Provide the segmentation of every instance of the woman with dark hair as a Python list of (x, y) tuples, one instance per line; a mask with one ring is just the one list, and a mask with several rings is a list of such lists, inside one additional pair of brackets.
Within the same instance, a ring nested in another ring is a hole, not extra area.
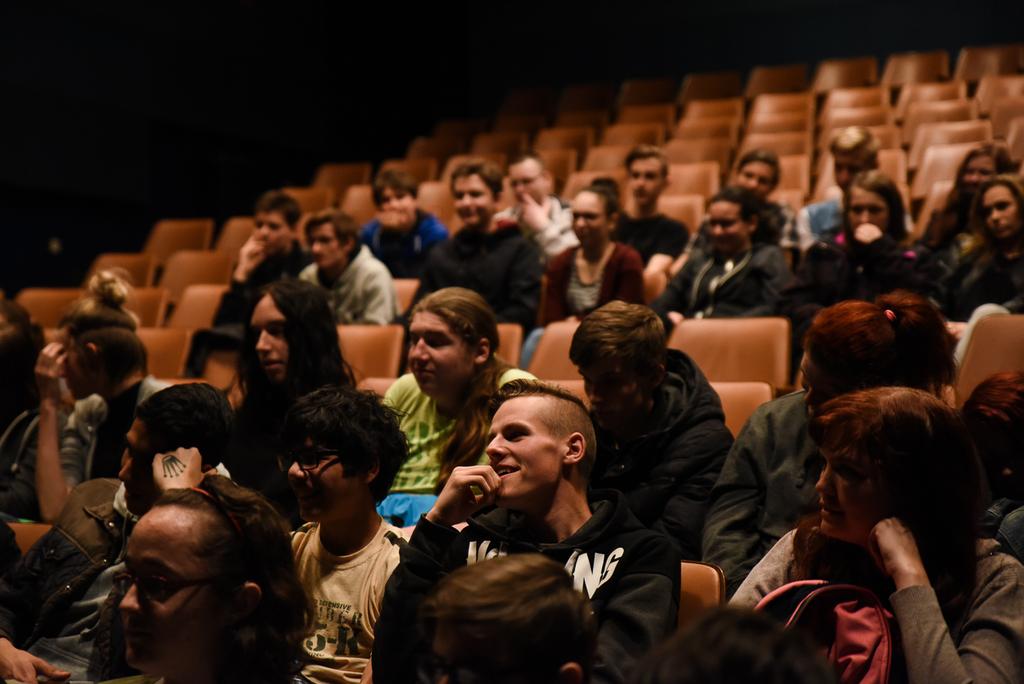
[(723, 567), (732, 592), (771, 546), (790, 529), (801, 516), (813, 510), (819, 500), (813, 488), (824, 462), (808, 429), (809, 418), (830, 398), (864, 388), (892, 385), (910, 386), (941, 396), (954, 378), (953, 341), (937, 308), (919, 295), (898, 291), (880, 297), (873, 303), (851, 299), (824, 309), (815, 318), (805, 338), (805, 350), (801, 367), (804, 390), (761, 405), (752, 415), (730, 451), (712, 493), (703, 536), (703, 559)]
[(618, 223), (620, 211), (617, 187), (614, 182), (603, 182), (599, 180), (579, 192), (572, 201), (573, 228), (580, 245), (566, 250), (552, 259), (547, 268), (547, 283), (542, 321), (542, 325), (570, 318), (579, 318), (606, 303), (616, 299), (633, 303), (643, 303), (643, 262), (638, 252), (631, 247), (612, 240), (612, 235)]
[(847, 299), (872, 300), (879, 295), (898, 289), (905, 289), (927, 295), (931, 294), (931, 284), (918, 268), (915, 254), (901, 245), (906, 235), (905, 213), (901, 194), (893, 181), (879, 171), (868, 171), (857, 175), (844, 195), (841, 233), (833, 239), (815, 242), (806, 252), (794, 277), (782, 292), (779, 311), (793, 322), (794, 349), (798, 350), (803, 336), (817, 312), (825, 307)]
[(124, 630), (127, 663), (165, 684), (243, 683), (284, 684), (290, 681), (291, 667), (313, 616), (309, 601), (295, 573), (287, 525), (265, 499), (219, 475), (207, 476), (197, 488), (169, 490), (138, 522), (127, 544), (125, 571), (114, 580), (120, 587), (120, 609)]
[(982, 529), (984, 535), (996, 538), (1004, 548), (1020, 560), (1024, 560), (1024, 370), (995, 374), (978, 385), (964, 404), (961, 411), (985, 471), (993, 502), (985, 514)]
[(475, 465), (483, 459), (490, 422), (488, 401), (499, 387), (514, 379), (533, 378), (529, 373), (511, 367), (496, 356), (499, 341), (494, 313), (479, 294), (463, 288), (444, 288), (426, 296), (414, 306), (411, 316), (407, 362), (410, 372), (397, 380), (386, 393), (385, 402), (401, 414), (400, 425), (409, 442), (409, 456), (396, 476), (388, 497), (378, 504), (378, 510), (385, 519), (399, 527), (415, 524), (432, 506), (436, 496), (456, 466)]
[[(138, 319), (124, 307), (130, 291), (127, 283), (112, 272), (104, 271), (93, 276), (88, 285), (86, 295), (74, 303), (59, 324), (61, 340), (46, 345), (39, 355), (35, 369), (40, 399), (39, 438), (36, 475), (36, 485), (41, 518), (51, 522), (60, 512), (72, 488), (79, 483), (93, 478), (116, 477), (120, 469), (125, 436), (134, 419), (136, 407), (152, 394), (167, 385), (147, 375), (146, 349), (135, 333)], [(59, 427), (62, 378), (76, 401), (75, 407), (63, 428)]]
[(287, 518), (297, 523), (297, 503), (285, 475), (278, 467), (277, 458), (284, 448), (279, 437), (285, 414), (296, 399), (323, 386), (333, 385), (354, 386), (354, 377), (340, 350), (337, 331), (324, 290), (310, 283), (289, 279), (274, 282), (267, 286), (251, 312), (239, 361), (238, 377), (242, 398), (237, 414), (226, 464), (234, 480), (259, 491), (276, 505)]
[(35, 478), (39, 412), (39, 395), (34, 373), (36, 359), (43, 346), (41, 331), (29, 321), (29, 315), (21, 306), (10, 300), (0, 300), (0, 417), (0, 514), (16, 518), (40, 519), (35, 487)]
[(910, 388), (882, 387), (848, 394), (824, 403), (811, 421), (811, 432), (824, 457), (825, 466), (817, 482), (818, 510), (778, 542), (746, 579), (731, 601), (734, 605), (751, 607), (771, 591), (794, 580), (819, 579), (861, 586), (874, 592), (895, 616), (907, 681), (934, 684), (949, 682), (1019, 682), (1024, 663), (1024, 567), (990, 540), (978, 541), (977, 532), (981, 488), (980, 477), (970, 437), (955, 409), (927, 392)]
[(783, 254), (769, 228), (762, 220), (763, 203), (751, 190), (729, 185), (708, 201), (707, 238), (702, 247), (694, 248), (682, 269), (673, 278), (666, 289), (651, 305), (669, 329), (686, 318), (763, 316), (773, 314), (779, 293), (791, 276)]
[(987, 143), (978, 146), (968, 153), (958, 168), (955, 183), (943, 207), (933, 212), (920, 242), (930, 253), (926, 258), (940, 262), (947, 271), (954, 271), (970, 242), (970, 225), (971, 209), (978, 190), (982, 183), (999, 174), (1011, 173), (1015, 167), (1004, 144)]
[(971, 220), (973, 238), (959, 266), (945, 282), (946, 296), (944, 309), (950, 320), (950, 331), (961, 341), (956, 354), (961, 358), (974, 323), (986, 316), (1011, 313), (1016, 314), (1024, 312), (1024, 182), (1017, 176), (1001, 175), (984, 182), (976, 193), (972, 207)]

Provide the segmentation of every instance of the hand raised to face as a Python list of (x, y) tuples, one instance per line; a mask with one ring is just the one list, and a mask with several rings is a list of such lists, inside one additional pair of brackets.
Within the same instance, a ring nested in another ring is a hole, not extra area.
[(438, 524), (451, 526), (463, 522), (480, 509), (495, 502), (501, 485), (501, 481), (494, 469), (489, 465), (455, 467), (433, 507), (427, 514), (427, 519)]
[(894, 580), (897, 590), (912, 586), (929, 586), (930, 582), (922, 561), (918, 547), (912, 531), (898, 518), (890, 517), (878, 522), (870, 532), (868, 549), (879, 568)]
[(158, 453), (153, 460), (153, 479), (159, 492), (164, 492), (170, 489), (185, 489), (195, 487), (201, 482), (203, 477), (201, 454), (196, 448), (178, 448), (172, 452)]

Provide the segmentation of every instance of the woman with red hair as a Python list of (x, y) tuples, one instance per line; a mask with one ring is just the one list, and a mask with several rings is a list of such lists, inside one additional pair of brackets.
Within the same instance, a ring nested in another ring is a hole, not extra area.
[(794, 526), (799, 517), (815, 509), (819, 499), (813, 487), (824, 464), (815, 441), (808, 432), (808, 420), (830, 398), (863, 388), (891, 385), (914, 387), (940, 396), (953, 379), (952, 338), (946, 331), (944, 319), (936, 307), (919, 295), (898, 291), (869, 302), (850, 299), (820, 311), (806, 335), (802, 369), (804, 390), (762, 405), (752, 415), (730, 450), (711, 497), (703, 535), (703, 559), (717, 564), (725, 571), (731, 593), (772, 545)]
[(817, 482), (818, 510), (780, 540), (748, 576), (731, 601), (734, 605), (750, 608), (775, 589), (795, 580), (819, 579), (870, 589), (893, 613), (906, 672), (893, 672), (894, 678), (915, 683), (942, 684), (948, 682), (1019, 682), (1024, 668), (1024, 567), (990, 540), (977, 540), (981, 479), (969, 434), (955, 409), (926, 391), (899, 387), (883, 387), (853, 392), (821, 404), (811, 421), (811, 435), (819, 445), (826, 464)]

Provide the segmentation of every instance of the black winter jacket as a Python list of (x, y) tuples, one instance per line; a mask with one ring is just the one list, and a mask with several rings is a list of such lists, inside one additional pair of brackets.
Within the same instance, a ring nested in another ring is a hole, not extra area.
[(515, 223), (484, 234), (474, 230), (462, 230), (452, 238), (439, 244), (430, 252), (416, 296), (417, 301), (427, 294), (446, 287), (463, 287), (479, 293), (492, 308), (498, 321), (518, 323), (526, 330), (532, 329), (536, 323), (540, 294), (540, 282), (542, 273), (541, 254), (533, 242), (524, 237)]
[[(597, 659), (591, 680), (596, 684), (624, 681), (633, 663), (675, 629), (679, 597), (680, 559), (663, 536), (644, 528), (616, 492), (593, 492), (591, 499), (593, 517), (574, 534), (560, 543), (540, 544), (533, 541), (521, 513), (498, 508), (472, 516), (463, 532), (421, 518), (409, 543), (401, 549), (401, 561), (388, 582), (375, 631), (372, 668), (375, 684), (405, 684), (415, 681), (418, 657), (430, 649), (417, 630), (417, 613), (422, 600), (445, 574), (459, 567), (488, 558), (517, 553), (541, 553), (566, 567), (577, 589), (589, 596), (598, 625)], [(509, 587), (509, 600), (515, 600), (515, 587)]]
[(623, 493), (632, 511), (644, 525), (664, 534), (671, 540), (684, 560), (701, 559), (701, 536), (709, 497), (733, 441), (732, 436), (724, 424), (724, 416), (719, 398), (695, 363), (681, 351), (669, 350), (666, 377), (655, 393), (653, 410), (655, 429), (628, 442), (618, 444), (615, 437), (595, 424), (598, 448), (594, 469), (591, 476), (591, 486), (600, 489), (615, 489)]
[(951, 321), (967, 321), (976, 308), (985, 304), (995, 304), (1003, 306), (1013, 314), (1024, 313), (1024, 256), (1019, 256), (1013, 259), (1007, 259), (1001, 255), (997, 255), (984, 262), (976, 257), (966, 257), (945, 283), (946, 292), (944, 311)]
[(247, 317), (251, 314), (259, 298), (263, 287), (282, 278), (294, 278), (311, 262), (311, 258), (302, 248), (298, 242), (294, 242), (291, 250), (286, 254), (268, 258), (256, 267), (245, 282), (238, 282), (232, 279), (229, 290), (223, 295), (214, 323), (215, 327), (241, 324), (246, 327), (248, 323)]

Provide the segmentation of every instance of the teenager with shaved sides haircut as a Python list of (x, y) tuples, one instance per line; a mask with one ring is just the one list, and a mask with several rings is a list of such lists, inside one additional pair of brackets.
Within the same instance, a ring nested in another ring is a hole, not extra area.
[[(574, 588), (587, 596), (598, 625), (596, 660), (591, 682), (624, 682), (632, 663), (675, 628), (679, 583), (679, 556), (663, 536), (647, 529), (633, 516), (619, 492), (587, 492), (597, 448), (593, 427), (582, 401), (564, 390), (537, 381), (515, 380), (502, 387), (492, 401), (493, 414), (486, 464), (455, 468), (433, 508), (419, 521), (408, 545), (401, 550), (401, 562), (389, 582), (377, 627), (373, 673), (376, 684), (414, 681), (414, 672), (431, 646), (413, 630), (423, 598), (449, 572), (486, 559), (520, 553), (541, 553), (562, 566), (571, 575)], [(518, 600), (515, 586), (508, 586), (508, 600)], [(460, 532), (452, 526), (465, 522), (467, 526)]]

